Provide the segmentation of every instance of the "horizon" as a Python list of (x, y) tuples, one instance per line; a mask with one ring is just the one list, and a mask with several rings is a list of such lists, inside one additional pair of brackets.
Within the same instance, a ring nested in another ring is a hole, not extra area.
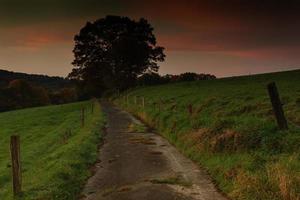
[[(280, 73), (296, 71), (300, 70), (300, 68), (298, 69), (290, 69), (278, 71), (265, 72), (250, 74), (244, 74), (229, 76), (231, 75), (227, 76), (220, 77), (216, 76), (217, 79), (229, 78), (238, 77), (249, 76), (262, 75), (267, 74)], [(14, 73), (22, 73), (30, 75), (37, 75), (53, 77), (66, 78), (68, 77), (66, 76), (54, 75), (44, 74), (34, 73), (30, 73), (23, 71), (16, 71), (8, 70), (1, 68), (0, 69), (1, 70), (2, 70)], [(168, 75), (172, 75), (177, 76), (175, 75), (180, 75), (180, 73), (176, 74), (160, 74), (159, 72), (157, 73), (161, 76)], [(195, 73), (197, 72), (192, 72), (190, 73)], [(191, 72), (190, 71), (185, 71), (187, 72)], [(186, 73), (185, 72), (181, 72), (184, 73)], [(210, 74), (213, 75), (215, 74)]]
[(104, 0), (100, 1), (91, 0), (87, 1), (77, 0), (70, 3), (65, 0), (61, 1), (54, 1), (46, 0), (42, 2), (31, 0), (24, 2), (20, 0), (2, 0), (0, 8), (0, 63), (1, 69), (26, 73), (65, 77), (72, 69), (71, 63), (73, 59), (72, 51), (74, 46), (73, 37), (87, 21), (92, 21), (110, 15), (127, 16), (136, 20), (143, 17), (152, 25), (159, 45), (166, 48), (166, 61), (160, 64), (159, 74), (179, 74), (184, 72), (207, 73), (213, 74), (220, 78), (225, 77), (276, 72), (280, 71), (295, 70), (300, 68), (300, 40), (298, 36), (300, 32), (299, 23), (300, 15), (297, 11), (300, 7), (300, 2), (294, 1), (283, 1), (272, 2), (272, 0), (244, 2), (236, 0), (224, 1), (192, 1), (188, 3), (179, 1), (147, 1), (141, 2), (134, 0), (130, 0), (125, 3), (121, 2)]

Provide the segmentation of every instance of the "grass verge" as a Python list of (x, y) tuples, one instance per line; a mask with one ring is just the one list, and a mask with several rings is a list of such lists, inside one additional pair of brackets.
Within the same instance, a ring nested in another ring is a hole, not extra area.
[[(20, 135), (21, 143), (21, 152), (23, 192), (18, 199), (41, 199), (45, 200), (50, 199), (75, 199), (81, 190), (84, 182), (90, 174), (89, 167), (97, 160), (97, 146), (99, 142), (104, 121), (100, 106), (97, 101), (94, 104), (94, 112), (91, 111), (91, 101), (35, 108), (0, 113), (1, 130), (0, 135), (0, 199), (13, 199), (12, 194), (11, 168), (10, 163), (9, 141), (10, 135), (15, 134)], [(82, 107), (85, 107), (85, 126), (81, 127), (80, 115)]]
[[(165, 137), (186, 155), (207, 169), (221, 190), (233, 199), (244, 200), (262, 199), (267, 200), (300, 200), (300, 194), (300, 95), (300, 70), (286, 72), (229, 78), (205, 81), (178, 83), (148, 87), (137, 88), (127, 92), (129, 103), (123, 96), (113, 99), (115, 103), (138, 116)], [(289, 122), (289, 130), (285, 131), (278, 130), (266, 87), (270, 81), (276, 81), (286, 115)], [(140, 103), (134, 104), (134, 97), (145, 97), (145, 107)]]

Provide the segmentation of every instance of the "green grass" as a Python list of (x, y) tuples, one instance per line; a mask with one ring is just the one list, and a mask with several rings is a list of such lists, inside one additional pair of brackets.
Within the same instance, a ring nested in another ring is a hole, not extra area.
[[(91, 101), (68, 104), (34, 108), (0, 113), (1, 132), (0, 133), (0, 199), (8, 200), (12, 198), (12, 186), (10, 160), (9, 142), (11, 134), (16, 134), (20, 135), (21, 145), (21, 152), (23, 192), (20, 199), (41, 199), (45, 200), (50, 199), (75, 199), (78, 194), (81, 190), (83, 184), (90, 174), (89, 169), (90, 165), (96, 161), (97, 155), (97, 145), (99, 141), (101, 133), (101, 128), (104, 121), (101, 113), (99, 104), (95, 101), (94, 114), (91, 113)], [(86, 107), (86, 118), (85, 126), (82, 128), (80, 124), (80, 111), (82, 107)]]
[[(139, 88), (128, 91), (129, 101), (128, 105), (123, 96), (114, 99), (115, 103), (137, 115), (175, 145), (185, 154), (208, 170), (221, 190), (234, 199), (244, 200), (263, 199), (263, 200), (300, 199), (300, 101), (300, 70), (286, 72), (227, 78), (208, 81), (187, 82)], [(266, 87), (271, 80), (276, 82), (284, 107), (285, 113), (289, 123), (289, 131), (278, 130)], [(141, 104), (141, 100), (138, 101), (138, 105), (134, 105), (134, 96), (145, 97), (145, 109)], [(189, 105), (193, 105), (190, 113)]]

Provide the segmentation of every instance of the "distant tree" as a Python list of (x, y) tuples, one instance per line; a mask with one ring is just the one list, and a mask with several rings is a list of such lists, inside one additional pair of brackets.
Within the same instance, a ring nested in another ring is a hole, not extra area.
[(141, 76), (138, 77), (138, 85), (153, 85), (170, 83), (177, 82), (186, 81), (190, 81), (209, 80), (216, 79), (216, 76), (209, 74), (202, 74), (204, 73), (199, 74), (191, 72), (187, 72), (179, 75), (166, 74), (166, 75), (161, 76), (157, 73), (146, 73)]
[(207, 74), (198, 74), (198, 80), (211, 80), (216, 79), (216, 76), (215, 75)]
[(118, 89), (122, 90), (134, 85), (138, 76), (146, 72), (157, 72), (159, 67), (156, 62), (164, 61), (165, 56), (163, 52), (164, 48), (157, 45), (152, 26), (146, 20), (142, 18), (138, 21), (133, 20), (127, 17), (113, 16), (108, 16), (92, 23), (89, 22), (81, 29), (79, 34), (75, 36), (75, 46), (73, 51), (75, 58), (73, 62), (74, 68), (68, 77), (79, 81), (88, 92), (93, 95), (100, 95), (103, 90), (112, 89)]
[(10, 82), (8, 88), (14, 92), (15, 94), (16, 99), (19, 101), (20, 105), (24, 104), (23, 107), (46, 105), (50, 104), (50, 100), (46, 89), (40, 86), (33, 85), (30, 83), (24, 80), (17, 79)]
[(69, 80), (59, 77), (52, 77), (45, 75), (28, 74), (24, 73), (8, 71), (0, 69), (0, 87), (6, 87), (11, 81), (16, 80), (23, 80), (27, 81), (36, 85), (38, 85), (50, 90), (54, 90), (59, 89), (63, 87), (68, 87), (72, 86), (72, 84)]
[(174, 76), (175, 77), (177, 76), (175, 75), (167, 74), (163, 76), (162, 77), (163, 83), (169, 83), (175, 80)]
[(204, 73), (199, 74), (191, 72), (185, 72), (187, 73), (183, 73), (178, 76), (178, 80), (176, 81), (190, 81), (205, 80), (209, 80), (216, 79), (216, 76), (209, 74), (202, 74)]
[(178, 79), (180, 79), (177, 81), (193, 81), (197, 80), (198, 75), (197, 73), (189, 72), (185, 72), (187, 73), (183, 73), (179, 75)]
[(162, 78), (159, 74), (150, 72), (151, 73), (146, 73), (139, 77), (138, 78), (138, 85), (153, 85), (162, 84), (163, 82)]
[(14, 102), (15, 105), (17, 105), (17, 108), (21, 108), (28, 107), (46, 105), (50, 104), (50, 100), (48, 94), (48, 93), (43, 87), (39, 86), (35, 86), (24, 80), (18, 79), (10, 82), (7, 88), (10, 100), (10, 101)]
[(60, 90), (58, 90), (54, 92), (51, 92), (50, 95), (51, 103), (54, 104), (60, 104), (72, 102), (76, 101), (78, 99), (77, 92), (75, 88), (63, 88)]

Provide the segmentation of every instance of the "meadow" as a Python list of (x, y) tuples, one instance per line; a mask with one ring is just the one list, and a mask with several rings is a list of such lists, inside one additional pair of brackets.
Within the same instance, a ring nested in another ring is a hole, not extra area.
[[(41, 199), (45, 200), (50, 199), (76, 199), (85, 181), (90, 174), (89, 167), (97, 160), (97, 147), (101, 136), (101, 132), (104, 121), (104, 117), (101, 113), (99, 102), (94, 101), (94, 111), (91, 110), (92, 101), (82, 102), (25, 109), (0, 113), (0, 121), (1, 125), (0, 136), (0, 199), (13, 199), (12, 189), (10, 151), (9, 150), (10, 136), (14, 134), (20, 135), (21, 147), (22, 183), (22, 193), (18, 199)], [(81, 127), (80, 114), (82, 107), (85, 107), (85, 126)]]
[[(163, 85), (135, 88), (113, 98), (114, 103), (133, 113), (166, 138), (186, 155), (196, 162), (210, 173), (219, 189), (232, 199), (243, 200), (300, 200), (300, 194), (300, 78), (300, 70), (284, 72), (238, 77), (225, 78), (214, 80), (177, 83)], [(268, 94), (267, 84), (276, 81), (290, 130), (279, 130), (277, 126)], [(141, 98), (146, 99), (144, 107)]]

